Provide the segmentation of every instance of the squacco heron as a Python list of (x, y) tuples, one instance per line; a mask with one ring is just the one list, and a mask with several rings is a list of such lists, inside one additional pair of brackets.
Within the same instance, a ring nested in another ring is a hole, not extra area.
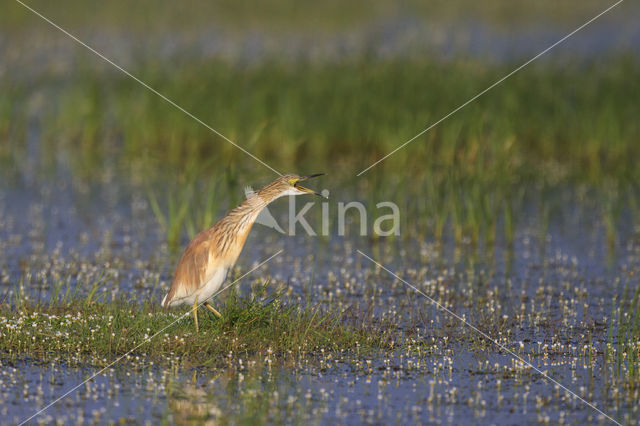
[(323, 174), (316, 174), (302, 177), (294, 174), (288, 174), (282, 176), (248, 197), (212, 227), (197, 234), (187, 247), (179, 260), (171, 287), (162, 301), (162, 307), (167, 307), (185, 304), (192, 305), (195, 328), (199, 332), (197, 308), (199, 301), (218, 317), (222, 316), (208, 301), (222, 285), (228, 272), (234, 265), (243, 247), (252, 226), (262, 209), (275, 200), (285, 195), (320, 194), (302, 186), (298, 183)]

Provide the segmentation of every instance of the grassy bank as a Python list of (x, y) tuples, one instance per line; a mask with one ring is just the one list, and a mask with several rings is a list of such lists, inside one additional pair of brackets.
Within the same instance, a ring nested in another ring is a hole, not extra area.
[(230, 353), (240, 356), (266, 355), (282, 359), (315, 353), (354, 349), (390, 348), (389, 335), (393, 331), (347, 325), (339, 312), (324, 312), (314, 307), (302, 308), (284, 305), (278, 297), (244, 299), (231, 295), (221, 308), (222, 319), (217, 319), (202, 307), (199, 314), (200, 334), (196, 334), (192, 316), (184, 314), (187, 307), (165, 311), (156, 304), (134, 304), (121, 299), (110, 303), (92, 301), (91, 298), (60, 300), (38, 304), (21, 304), (15, 308), (4, 303), (0, 308), (0, 343), (5, 359), (28, 357), (40, 361), (56, 360), (71, 363), (91, 363), (97, 365), (106, 365), (120, 356), (132, 352), (126, 359), (145, 360), (163, 364), (178, 361), (201, 366), (217, 366)]

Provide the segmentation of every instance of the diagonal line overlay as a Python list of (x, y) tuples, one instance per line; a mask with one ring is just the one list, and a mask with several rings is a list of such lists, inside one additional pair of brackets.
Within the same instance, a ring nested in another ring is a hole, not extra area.
[(279, 171), (269, 165), (262, 160), (221, 133), (172, 100), (119, 65), (84, 42), (66, 30), (55, 23), (51, 20), (20, 0), (14, 0), (18, 3), (51, 25), (105, 61), (168, 103), (217, 135), (244, 153), (252, 158), (278, 175), (283, 175)]
[[(189, 310), (175, 320), (144, 340), (133, 348), (110, 363), (81, 383), (73, 387), (56, 399), (29, 417), (20, 422), (18, 426), (21, 426), (38, 416), (49, 408), (75, 391), (86, 383), (92, 380), (136, 350), (143, 345), (149, 342), (155, 337), (181, 320), (190, 315), (191, 315), (192, 309), (190, 308)], [(208, 299), (198, 304), (198, 308), (210, 299), (214, 298), (229, 288), (233, 286), (245, 277), (283, 252), (283, 248), (229, 284), (218, 291)]]
[(615, 424), (622, 426), (621, 423), (605, 413), (593, 404), (581, 397), (561, 383), (550, 376), (544, 371), (535, 366), (505, 346), (496, 341), (487, 334), (452, 311), (410, 283), (401, 278), (392, 271), (358, 249), (355, 249), (358, 253), (418, 293), (426, 298), (438, 308), (444, 311), (457, 319), (471, 329), (512, 356), (518, 361), (532, 369), (570, 394), (602, 415)]
[(563, 42), (617, 6), (625, 0), (618, 0), (618, 1), (554, 43), (512, 71), (489, 86), (426, 128), (399, 146), (389, 153), (358, 173), (356, 176), (360, 176), (395, 153), (427, 132), (456, 113), (512, 76)]

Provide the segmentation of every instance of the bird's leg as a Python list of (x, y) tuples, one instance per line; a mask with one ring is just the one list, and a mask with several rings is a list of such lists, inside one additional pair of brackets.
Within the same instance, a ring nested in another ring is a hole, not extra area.
[(207, 308), (217, 317), (220, 318), (223, 316), (208, 302), (205, 302), (204, 305)]
[(198, 306), (197, 303), (197, 297), (196, 295), (193, 306), (193, 312), (194, 320), (196, 331), (199, 335), (199, 329), (197, 311)]

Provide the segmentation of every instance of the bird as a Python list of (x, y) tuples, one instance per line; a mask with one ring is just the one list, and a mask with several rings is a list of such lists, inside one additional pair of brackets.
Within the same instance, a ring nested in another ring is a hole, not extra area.
[(243, 248), (249, 233), (260, 212), (270, 203), (283, 196), (292, 195), (314, 194), (323, 197), (324, 196), (310, 189), (301, 186), (300, 182), (323, 175), (323, 173), (304, 176), (293, 174), (286, 174), (279, 177), (269, 184), (257, 191), (248, 193), (245, 200), (229, 212), (212, 227), (197, 234), (185, 249), (177, 265), (171, 286), (161, 303), (163, 308), (186, 304), (191, 305), (196, 332), (199, 333), (197, 310), (200, 302), (220, 319), (221, 315), (208, 301), (224, 283), (228, 272), (235, 264)]

